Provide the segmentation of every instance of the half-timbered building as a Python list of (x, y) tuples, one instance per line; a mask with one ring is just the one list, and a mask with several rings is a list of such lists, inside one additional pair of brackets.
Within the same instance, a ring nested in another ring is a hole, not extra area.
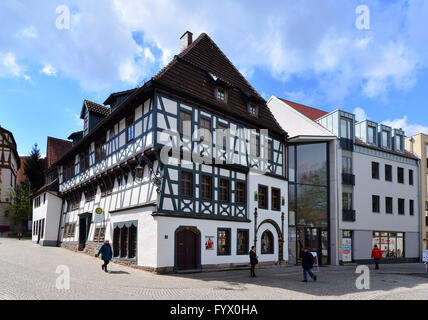
[(85, 123), (83, 132), (72, 135), (73, 147), (54, 165), (58, 168), (59, 192), (63, 199), (60, 220), (59, 240), (64, 247), (92, 252), (105, 239), (111, 240), (115, 260), (159, 272), (236, 266), (248, 263), (248, 251), (252, 245), (256, 245), (260, 262), (275, 263), (287, 260), (287, 214), (286, 144), (287, 135), (274, 118), (263, 99), (234, 66), (207, 34), (201, 34), (194, 42), (189, 31), (181, 37), (181, 52), (162, 70), (139, 88), (113, 94), (101, 105), (87, 101), (83, 104), (81, 116)]
[(0, 127), (0, 234), (7, 233), (11, 230), (10, 222), (8, 217), (11, 203), (11, 191), (17, 186), (17, 176), (20, 165), (20, 159), (17, 150), (17, 146), (12, 133), (4, 128)]

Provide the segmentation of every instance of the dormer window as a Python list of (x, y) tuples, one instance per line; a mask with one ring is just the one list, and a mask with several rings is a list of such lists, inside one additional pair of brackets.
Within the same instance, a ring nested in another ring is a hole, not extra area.
[(85, 136), (88, 132), (89, 116), (89, 113), (87, 113), (84, 118), (84, 130)]
[(253, 116), (257, 117), (258, 115), (258, 107), (256, 103), (252, 102), (250, 102), (249, 105), (249, 113)]
[(226, 88), (225, 88), (221, 86), (217, 85), (216, 88), (216, 98), (221, 101), (226, 102), (227, 97), (227, 93)]

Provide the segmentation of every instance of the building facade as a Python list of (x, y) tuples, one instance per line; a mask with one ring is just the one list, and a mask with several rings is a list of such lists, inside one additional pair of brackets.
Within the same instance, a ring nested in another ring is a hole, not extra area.
[(303, 246), (308, 246), (326, 261), (336, 264), (350, 262), (366, 263), (370, 261), (372, 247), (376, 244), (383, 250), (385, 262), (396, 262), (417, 261), (420, 255), (419, 242), (420, 231), (419, 174), (419, 161), (415, 155), (405, 150), (403, 131), (369, 121), (356, 122), (354, 114), (339, 110), (328, 113), (324, 111), (274, 97), (267, 102), (269, 107), (283, 126), (288, 126), (290, 146), (294, 144), (295, 148), (289, 148), (289, 197), (290, 201), (289, 208), (290, 236), (296, 231), (296, 237), (289, 240), (290, 250), (298, 257)]
[(11, 192), (17, 185), (17, 181), (18, 171), (20, 167), (20, 159), (17, 150), (17, 146), (12, 133), (4, 128), (0, 127), (0, 234), (6, 234), (11, 231), (11, 225), (9, 219), (9, 209), (11, 202)]
[(421, 239), (421, 250), (425, 250), (428, 249), (428, 135), (420, 133), (411, 137), (407, 137), (405, 141), (406, 148), (419, 157), (420, 161), (420, 175), (418, 178), (420, 182), (420, 196), (419, 203), (421, 210), (421, 227), (420, 231)]
[(142, 87), (110, 95), (103, 106), (86, 100), (82, 108), (81, 117), (84, 121), (84, 130), (69, 137), (73, 139), (73, 147), (52, 166), (58, 169), (58, 192), (63, 201), (61, 210), (57, 212), (59, 220), (58, 239), (62, 246), (77, 250), (94, 251), (106, 238), (112, 242), (114, 260), (159, 272), (225, 267), (248, 264), (248, 253), (252, 245), (256, 246), (260, 263), (279, 263), (288, 259), (287, 197), (288, 189), (286, 163), (287, 134), (277, 123), (263, 99), (236, 69), (207, 34), (202, 34), (193, 42), (191, 32), (186, 32), (181, 39), (182, 51), (163, 69)]

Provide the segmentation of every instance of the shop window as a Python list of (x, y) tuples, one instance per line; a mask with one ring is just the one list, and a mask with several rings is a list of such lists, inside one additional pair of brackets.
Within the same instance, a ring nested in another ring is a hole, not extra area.
[(124, 225), (120, 229), (119, 225), (115, 227), (113, 233), (113, 253), (114, 257), (122, 259), (136, 259), (137, 237), (137, 228), (133, 223), (129, 227)]
[(105, 238), (105, 228), (97, 228), (95, 229), (94, 238), (94, 242), (104, 242)]
[(218, 229), (218, 236), (217, 234), (218, 242), (218, 255), (230, 255), (231, 253), (231, 233), (230, 229)]
[(381, 250), (383, 254), (383, 258), (400, 258), (404, 257), (404, 233), (396, 232), (373, 232), (373, 237), (372, 246), (377, 245)]
[(249, 231), (247, 230), (239, 230), (238, 228), (237, 235), (237, 254), (240, 255), (247, 255), (249, 251)]
[(261, 246), (261, 253), (264, 254), (273, 254), (274, 252), (274, 238), (272, 234), (269, 230), (266, 230), (262, 235), (261, 239), (262, 243)]

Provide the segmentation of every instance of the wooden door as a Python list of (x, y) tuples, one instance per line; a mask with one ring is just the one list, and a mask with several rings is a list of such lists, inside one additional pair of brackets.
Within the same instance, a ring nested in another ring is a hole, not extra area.
[(197, 242), (198, 236), (190, 230), (180, 230), (177, 235), (176, 249), (177, 259), (177, 268), (180, 270), (197, 269), (197, 254), (198, 256), (197, 249), (198, 249)]

